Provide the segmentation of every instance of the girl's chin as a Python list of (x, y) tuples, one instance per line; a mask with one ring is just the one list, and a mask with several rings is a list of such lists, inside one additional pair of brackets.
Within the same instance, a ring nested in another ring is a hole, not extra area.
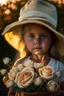
[(41, 55), (46, 54), (44, 52), (40, 51), (33, 51), (33, 54), (36, 55)]
[(32, 53), (35, 55), (41, 55), (43, 54), (39, 51), (37, 51)]

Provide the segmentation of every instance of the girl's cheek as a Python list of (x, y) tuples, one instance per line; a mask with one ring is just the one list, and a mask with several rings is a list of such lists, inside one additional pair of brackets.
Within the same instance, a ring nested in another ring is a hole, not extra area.
[(28, 41), (27, 43), (26, 41), (26, 46), (29, 51), (31, 52), (32, 51), (33, 43)]
[(42, 43), (42, 47), (45, 49), (49, 49), (49, 48), (51, 44), (51, 42), (50, 41), (46, 41)]

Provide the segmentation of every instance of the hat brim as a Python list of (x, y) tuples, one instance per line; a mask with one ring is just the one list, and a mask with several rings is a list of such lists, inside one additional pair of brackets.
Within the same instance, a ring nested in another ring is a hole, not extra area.
[(2, 34), (2, 36), (3, 34), (6, 40), (12, 47), (21, 52), (24, 48), (25, 46), (23, 42), (22, 41), (21, 35), (22, 29), (22, 25), (25, 24), (30, 23), (34, 23), (42, 25), (46, 27), (52, 31), (56, 36), (57, 38), (55, 42), (54, 41), (55, 45), (55, 46), (61, 55), (64, 55), (64, 37), (61, 33), (57, 32), (55, 28), (48, 22), (43, 20), (39, 20), (33, 19), (35, 20), (31, 19), (33, 20), (30, 19), (29, 20), (21, 21), (22, 22), (18, 21), (17, 21), (7, 26), (4, 30)]

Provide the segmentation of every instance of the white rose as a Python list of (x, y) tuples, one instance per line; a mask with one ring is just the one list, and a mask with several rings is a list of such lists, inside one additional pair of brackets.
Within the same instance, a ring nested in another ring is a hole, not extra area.
[(5, 75), (7, 72), (7, 70), (5, 69), (1, 69), (0, 71), (1, 75)]
[(13, 67), (8, 74), (8, 76), (10, 80), (14, 80), (16, 76), (17, 72), (18, 72), (16, 67)]
[(17, 85), (17, 86), (21, 88), (29, 86), (33, 81), (34, 77), (34, 70), (33, 69), (29, 67), (25, 67), (22, 71), (17, 73), (16, 77), (15, 82)]
[(41, 68), (39, 68), (38, 72), (39, 70), (39, 74), (42, 78), (47, 79), (51, 79), (53, 76), (54, 71), (52, 67), (50, 66), (45, 66)]
[(34, 83), (37, 87), (38, 86), (43, 83), (43, 81), (41, 77), (37, 77), (34, 81)]
[(8, 57), (4, 57), (6, 58), (2, 58), (4, 59), (2, 60), (4, 64), (6, 64), (10, 63), (11, 59)]
[(59, 86), (55, 81), (51, 80), (47, 83), (47, 87), (48, 91), (53, 92), (58, 90)]

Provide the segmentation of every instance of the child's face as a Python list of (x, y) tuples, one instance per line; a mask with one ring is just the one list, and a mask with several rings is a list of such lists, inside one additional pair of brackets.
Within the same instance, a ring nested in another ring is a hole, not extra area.
[(26, 28), (24, 35), (24, 41), (27, 48), (32, 54), (46, 54), (48, 51), (52, 42), (52, 40), (50, 32), (49, 33), (50, 29), (49, 31), (46, 27), (36, 24), (30, 24), (29, 23), (28, 28)]

